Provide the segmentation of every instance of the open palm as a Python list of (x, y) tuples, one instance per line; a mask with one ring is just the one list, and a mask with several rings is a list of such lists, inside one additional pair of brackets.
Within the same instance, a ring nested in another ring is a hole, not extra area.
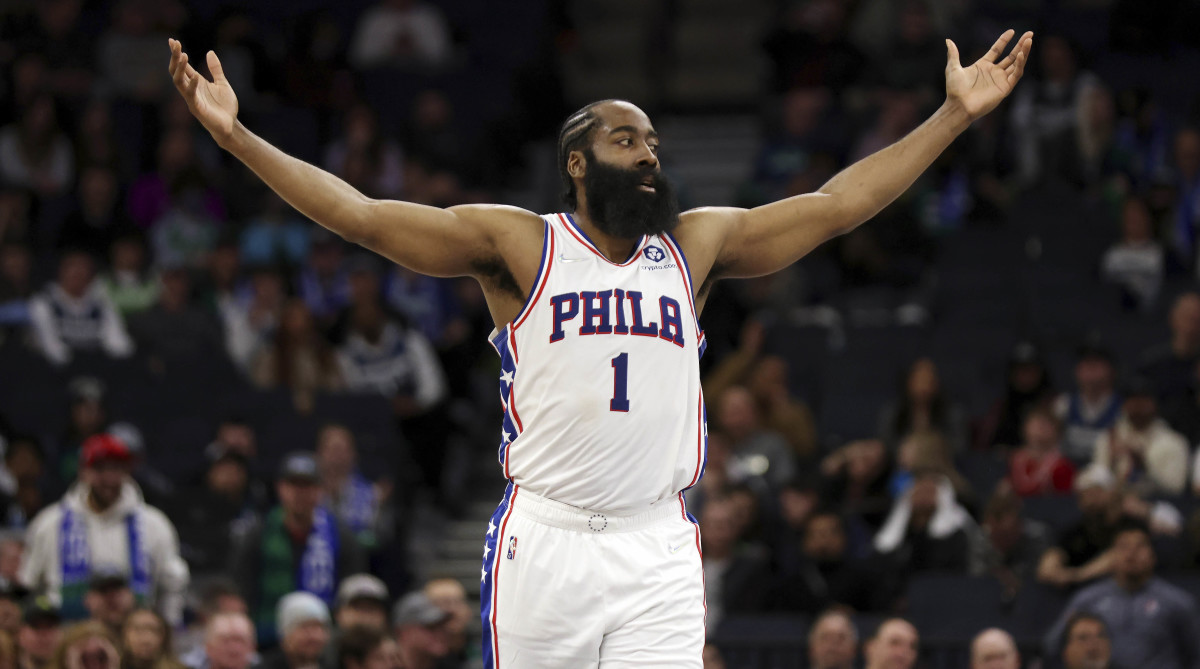
[(953, 41), (947, 40), (948, 56), (946, 70), (946, 83), (947, 99), (960, 105), (972, 120), (979, 118), (993, 109), (1010, 93), (1023, 74), (1032, 45), (1033, 32), (1024, 33), (1014, 48), (1004, 58), (1000, 58), (1015, 32), (1011, 29), (1004, 32), (985, 55), (965, 69), (960, 63), (958, 50)]
[(218, 141), (232, 134), (238, 111), (238, 103), (234, 91), (225, 77), (219, 60), (213, 51), (207, 52), (207, 63), (214, 80), (210, 82), (192, 67), (178, 40), (169, 39), (171, 54), (169, 71), (177, 88), (186, 101), (191, 112)]

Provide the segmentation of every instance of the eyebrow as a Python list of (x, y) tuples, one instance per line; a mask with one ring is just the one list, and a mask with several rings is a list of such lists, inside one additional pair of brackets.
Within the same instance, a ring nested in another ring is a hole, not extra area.
[[(636, 134), (640, 131), (635, 126), (631, 125), (623, 125), (610, 130), (610, 136), (621, 132), (630, 132)], [(652, 129), (646, 135), (657, 140), (659, 137), (658, 133)]]

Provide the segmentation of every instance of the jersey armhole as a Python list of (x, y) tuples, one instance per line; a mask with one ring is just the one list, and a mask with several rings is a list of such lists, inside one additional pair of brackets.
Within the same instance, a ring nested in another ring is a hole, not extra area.
[(521, 310), (511, 322), (511, 330), (517, 330), (531, 312), (544, 290), (553, 262), (555, 239), (553, 228), (549, 222), (544, 220), (544, 234), (542, 255), (538, 271), (533, 285)]
[(687, 260), (682, 248), (672, 234), (666, 232), (661, 236), (675, 258), (682, 275), (695, 326), (698, 350), (698, 356), (702, 358), (707, 346), (705, 335), (699, 323), (699, 316), (695, 303), (695, 295), (693, 289), (692, 277)]

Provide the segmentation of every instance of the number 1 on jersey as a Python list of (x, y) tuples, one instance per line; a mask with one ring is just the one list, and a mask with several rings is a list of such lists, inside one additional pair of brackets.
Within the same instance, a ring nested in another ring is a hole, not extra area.
[(629, 401), (627, 395), (628, 357), (628, 353), (623, 352), (610, 361), (614, 371), (614, 392), (612, 400), (610, 400), (610, 411), (627, 412), (629, 409)]

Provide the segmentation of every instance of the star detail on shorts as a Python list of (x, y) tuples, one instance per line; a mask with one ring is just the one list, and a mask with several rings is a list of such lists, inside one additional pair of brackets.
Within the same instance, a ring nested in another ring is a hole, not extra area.
[(506, 431), (502, 431), (503, 439), (503, 443), (507, 444), (511, 441), (511, 437), (510, 434)]
[(491, 547), (486, 544), (485, 543), (483, 555), (483, 559), (486, 560), (490, 552), (490, 548)]
[(481, 569), (481, 583), (482, 583), (486, 582), (486, 578), (487, 574), (486, 568), (482, 568), (484, 569)]
[(512, 371), (508, 370), (504, 370), (500, 378), (501, 382), (511, 384), (514, 380)]
[(488, 529), (487, 536), (492, 536), (497, 528), (491, 520), (489, 520), (489, 524)]

